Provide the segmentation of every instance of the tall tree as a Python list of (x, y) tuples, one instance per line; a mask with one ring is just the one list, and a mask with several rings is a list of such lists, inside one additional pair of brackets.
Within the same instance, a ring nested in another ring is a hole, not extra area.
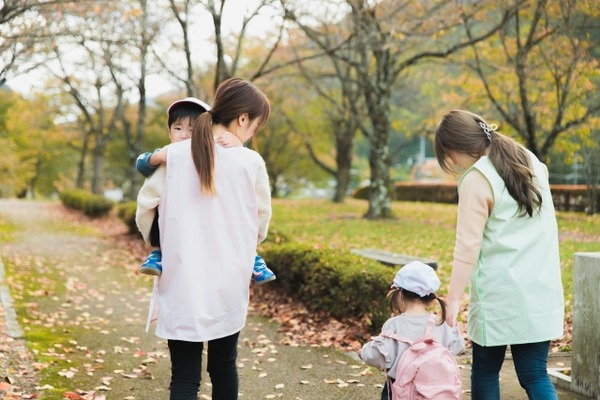
[(6, 0), (0, 3), (0, 86), (4, 85), (8, 79), (28, 72), (37, 68), (45, 62), (46, 58), (43, 49), (49, 41), (48, 33), (51, 29), (62, 8), (77, 0)]
[[(374, 219), (391, 217), (390, 198), (390, 162), (391, 94), (401, 74), (425, 59), (443, 58), (475, 43), (487, 39), (503, 25), (514, 10), (514, 4), (502, 5), (502, 11), (492, 24), (480, 25), (476, 33), (470, 37), (458, 30), (464, 21), (469, 21), (470, 27), (481, 15), (481, 5), (465, 5), (448, 0), (417, 2), (407, 0), (375, 2), (367, 0), (347, 0), (349, 27), (347, 34), (332, 45), (328, 42), (321, 40), (316, 30), (310, 25), (304, 22), (308, 17), (295, 9), (286, 1), (288, 13), (318, 47), (321, 51), (346, 63), (356, 71), (356, 78), (366, 105), (369, 124), (362, 125), (363, 132), (370, 142), (371, 148), (369, 156), (370, 174), (369, 207), (365, 217)], [(356, 49), (357, 56), (348, 57), (347, 47)], [(490, 8), (490, 2), (483, 3)]]
[[(178, 29), (181, 35), (181, 42), (169, 48), (168, 53), (156, 51), (162, 65), (176, 80), (184, 85), (187, 95), (196, 97), (207, 98), (207, 93), (202, 93), (198, 86), (201, 63), (193, 61), (199, 59), (209, 65), (214, 65), (214, 71), (212, 75), (212, 92), (223, 81), (233, 76), (237, 76), (247, 61), (247, 52), (244, 51), (249, 33), (248, 29), (258, 18), (263, 17), (262, 13), (272, 9), (277, 0), (258, 0), (253, 8), (248, 4), (244, 10), (231, 8), (239, 4), (226, 0), (169, 0), (169, 7), (177, 23)], [(203, 39), (197, 33), (194, 37), (192, 32), (199, 27), (198, 19), (208, 15), (212, 24), (213, 36), (211, 42), (206, 44), (215, 52), (208, 58), (208, 52), (203, 48), (201, 57), (197, 54), (193, 54), (194, 42)], [(276, 32), (275, 38), (268, 41), (264, 39), (263, 44), (268, 49), (264, 54), (264, 59), (259, 63), (254, 71), (243, 70), (247, 79), (254, 80), (263, 75), (263, 71), (277, 48), (282, 36), (283, 24), (273, 30)], [(175, 68), (169, 64), (168, 60), (173, 60), (174, 53), (182, 53), (185, 64), (185, 68)], [(228, 22), (241, 14), (242, 19), (236, 29), (232, 29)]]
[(64, 36), (64, 30), (59, 32), (63, 35), (53, 48), (55, 56), (53, 64), (47, 66), (49, 72), (55, 75), (62, 84), (62, 89), (71, 97), (73, 109), (78, 113), (83, 133), (80, 167), (77, 182), (82, 185), (85, 174), (83, 169), (87, 166), (85, 158), (89, 150), (91, 157), (90, 189), (95, 193), (99, 193), (103, 190), (106, 148), (117, 132), (120, 132), (120, 124), (129, 100), (127, 96), (135, 85), (135, 81), (129, 74), (131, 65), (135, 65), (131, 54), (129, 28), (123, 21), (134, 16), (135, 10), (125, 3), (113, 3), (109, 6), (88, 8), (84, 5), (77, 5), (70, 9), (61, 28), (66, 29), (72, 26), (86, 26), (87, 29), (71, 31), (69, 37)]
[[(527, 147), (545, 162), (551, 150), (563, 136), (569, 142), (571, 134), (600, 112), (600, 97), (597, 93), (598, 61), (589, 51), (591, 44), (589, 37), (584, 32), (598, 30), (598, 3), (593, 0), (527, 0), (522, 8), (512, 15), (507, 23), (491, 41), (472, 45), (472, 51), (463, 55), (469, 58), (464, 61), (474, 73), (480, 84), (472, 84), (473, 93), (485, 94), (486, 99), (501, 118), (520, 138)], [(472, 36), (472, 30), (467, 26), (466, 31)]]
[[(126, 71), (129, 80), (136, 81), (135, 88), (138, 94), (137, 111), (137, 117), (131, 118), (127, 112), (127, 108), (123, 107), (118, 110), (127, 148), (127, 154), (130, 166), (134, 165), (135, 160), (140, 153), (144, 142), (147, 114), (147, 78), (150, 67), (150, 49), (160, 31), (160, 24), (162, 20), (154, 8), (149, 5), (147, 0), (136, 0), (131, 5), (132, 18), (127, 19), (127, 23), (131, 26), (131, 35), (128, 45), (132, 55), (133, 61), (132, 65), (137, 66), (137, 73), (131, 68)], [(135, 198), (141, 181), (141, 175), (133, 168), (129, 168), (129, 198)], [(116, 86), (121, 86), (118, 75), (113, 74), (113, 80)]]

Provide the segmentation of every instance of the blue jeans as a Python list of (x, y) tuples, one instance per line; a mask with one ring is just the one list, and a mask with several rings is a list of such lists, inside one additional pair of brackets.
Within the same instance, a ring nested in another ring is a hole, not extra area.
[[(525, 389), (529, 399), (538, 400), (558, 400), (558, 397), (547, 373), (547, 361), (550, 341), (516, 345), (510, 345), (516, 371), (520, 385)], [(473, 360), (471, 376), (471, 388), (472, 400), (500, 400), (499, 375), (504, 359), (507, 346), (482, 347), (473, 342)]]
[[(170, 352), (172, 374), (170, 388), (170, 400), (197, 400), (201, 379), (201, 367), (203, 346), (203, 342), (190, 342), (175, 340), (168, 340), (168, 345)], [(222, 400), (238, 400), (238, 390), (239, 382), (236, 361), (239, 332), (227, 337), (208, 341), (207, 369), (212, 383), (212, 398)]]

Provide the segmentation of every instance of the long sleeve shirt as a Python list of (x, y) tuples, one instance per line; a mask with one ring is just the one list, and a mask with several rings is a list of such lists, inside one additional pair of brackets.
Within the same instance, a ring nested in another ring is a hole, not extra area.
[[(377, 336), (364, 345), (361, 351), (361, 358), (366, 364), (387, 371), (388, 377), (395, 378), (396, 369), (400, 358), (404, 352), (408, 349), (408, 344), (387, 337)], [(383, 324), (382, 333), (389, 330), (410, 340), (415, 340), (423, 337), (427, 326), (429, 315), (425, 315), (419, 316), (402, 314), (389, 319)], [(457, 328), (452, 328), (444, 322), (442, 325), (434, 325), (432, 329), (432, 333), (435, 337), (437, 342), (449, 349), (452, 354), (457, 355), (463, 352), (465, 347), (465, 343), (463, 338)]]

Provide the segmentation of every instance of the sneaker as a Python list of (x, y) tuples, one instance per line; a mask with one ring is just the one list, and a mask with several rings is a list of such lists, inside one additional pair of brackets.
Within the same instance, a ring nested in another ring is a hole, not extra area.
[(269, 269), (261, 256), (257, 255), (255, 258), (253, 273), (253, 280), (257, 285), (261, 285), (268, 282), (275, 280), (276, 278), (275, 274)]
[(145, 261), (142, 265), (140, 269), (140, 273), (149, 275), (160, 276), (162, 273), (162, 255), (161, 250), (153, 250), (148, 256)]

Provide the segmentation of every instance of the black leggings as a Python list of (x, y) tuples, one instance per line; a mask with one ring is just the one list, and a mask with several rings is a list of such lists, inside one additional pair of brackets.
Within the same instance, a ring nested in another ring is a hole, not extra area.
[[(201, 379), (201, 367), (203, 346), (203, 342), (190, 342), (175, 340), (167, 340), (171, 356), (172, 373), (170, 389), (170, 400), (197, 400)], [(218, 400), (238, 400), (238, 375), (236, 362), (237, 356), (237, 344), (239, 336), (239, 332), (227, 337), (208, 341), (207, 369), (212, 383), (212, 398)]]
[(160, 247), (160, 236), (158, 220), (158, 209), (157, 207), (155, 216), (151, 227), (150, 236), (150, 242), (151, 246), (156, 247)]

